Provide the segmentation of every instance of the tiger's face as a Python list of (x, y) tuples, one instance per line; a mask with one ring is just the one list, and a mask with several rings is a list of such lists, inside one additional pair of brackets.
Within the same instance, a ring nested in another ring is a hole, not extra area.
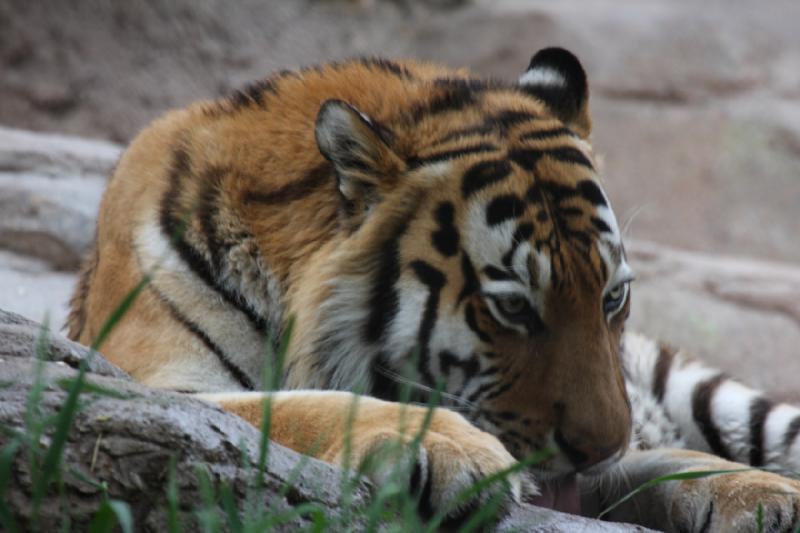
[[(342, 294), (363, 284), (362, 297), (350, 299), (362, 311), (348, 313), (344, 295), (327, 309), (362, 326), (345, 344), (369, 359), (370, 393), (392, 398), (411, 366), (417, 388), (442, 391), (444, 404), (459, 411), (483, 429), (496, 435), (518, 459), (547, 448), (558, 452), (538, 469), (558, 475), (608, 464), (623, 454), (630, 436), (631, 418), (619, 357), (621, 336), (628, 311), (632, 272), (626, 261), (617, 222), (598, 180), (586, 138), (589, 128), (585, 74), (576, 59), (568, 52), (548, 50), (536, 55), (517, 87), (470, 86), (460, 81), (439, 80), (438, 111), (384, 125), (341, 102), (329, 102), (322, 107), (317, 125), (317, 138), (321, 151), (334, 165), (352, 233), (352, 271), (363, 273), (338, 289)], [(323, 342), (319, 351), (337, 351)], [(327, 385), (341, 386), (342, 376)], [(337, 337), (332, 331), (325, 342)]]

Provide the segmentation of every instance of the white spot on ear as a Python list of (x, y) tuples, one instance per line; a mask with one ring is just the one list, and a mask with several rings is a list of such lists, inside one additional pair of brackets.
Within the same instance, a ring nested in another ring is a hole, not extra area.
[(519, 85), (543, 86), (550, 87), (567, 87), (567, 80), (558, 70), (548, 67), (538, 67), (527, 71), (519, 78)]

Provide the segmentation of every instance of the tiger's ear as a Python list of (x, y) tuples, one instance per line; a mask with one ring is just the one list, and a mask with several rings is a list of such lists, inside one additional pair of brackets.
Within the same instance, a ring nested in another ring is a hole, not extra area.
[(345, 203), (345, 210), (348, 215), (364, 214), (374, 205), (394, 182), (402, 167), (402, 162), (389, 145), (389, 132), (377, 125), (368, 117), (353, 106), (340, 100), (327, 100), (322, 105), (317, 116), (315, 130), (316, 142), (321, 153), (332, 164), (335, 171), (339, 190)]
[(527, 69), (519, 79), (519, 84), (524, 90), (545, 102), (557, 118), (583, 138), (587, 138), (591, 131), (591, 121), (588, 108), (589, 95), (586, 74), (579, 60), (570, 52), (561, 48), (547, 48), (539, 51), (533, 56)]

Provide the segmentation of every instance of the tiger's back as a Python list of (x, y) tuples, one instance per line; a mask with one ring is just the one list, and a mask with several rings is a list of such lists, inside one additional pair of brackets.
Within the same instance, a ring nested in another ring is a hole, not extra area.
[[(463, 74), (430, 65), (365, 60), (295, 72), (284, 72), (219, 101), (200, 102), (184, 110), (171, 112), (141, 133), (122, 157), (107, 188), (99, 216), (95, 256), (86, 260), (68, 324), (70, 337), (88, 344), (97, 336), (103, 321), (170, 247), (189, 270), (186, 282), (211, 289), (211, 300), (221, 299), (234, 311), (213, 318), (242, 329), (260, 347), (264, 333), (281, 334), (289, 288), (304, 277), (305, 260), (334, 238), (340, 229), (338, 198), (332, 170), (317, 149), (314, 134), (315, 115), (324, 100), (335, 98), (351, 101), (379, 118), (390, 116), (399, 106), (422, 105), (437, 94), (426, 80)], [(190, 358), (206, 320), (191, 321), (177, 308), (184, 306), (146, 290), (128, 314), (136, 322), (120, 324), (103, 347), (108, 357), (144, 382), (172, 388), (173, 382), (157, 376), (162, 362), (146, 360), (161, 355), (166, 344), (186, 345)], [(235, 380), (253, 383), (253, 376), (239, 376)]]

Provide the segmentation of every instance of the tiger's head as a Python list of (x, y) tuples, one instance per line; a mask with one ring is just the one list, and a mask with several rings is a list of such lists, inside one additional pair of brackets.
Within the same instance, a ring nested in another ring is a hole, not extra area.
[[(322, 105), (316, 123), (317, 145), (334, 169), (340, 195), (343, 236), (328, 260), (327, 293), (315, 316), (314, 363), (322, 387), (353, 389), (395, 400), (404, 382), (413, 381), (417, 390), (441, 390), (444, 404), (461, 412), (479, 427), (494, 434), (520, 459), (545, 448), (558, 452), (538, 469), (555, 476), (611, 463), (625, 452), (630, 435), (631, 417), (619, 356), (621, 337), (628, 312), (632, 272), (627, 263), (618, 225), (598, 177), (589, 142), (588, 88), (584, 71), (575, 56), (558, 48), (538, 52), (517, 84), (499, 84), (460, 76), (407, 81), (426, 90), (422, 103), (384, 107), (376, 117), (341, 100), (329, 100)], [(411, 366), (416, 378), (405, 379)]]

